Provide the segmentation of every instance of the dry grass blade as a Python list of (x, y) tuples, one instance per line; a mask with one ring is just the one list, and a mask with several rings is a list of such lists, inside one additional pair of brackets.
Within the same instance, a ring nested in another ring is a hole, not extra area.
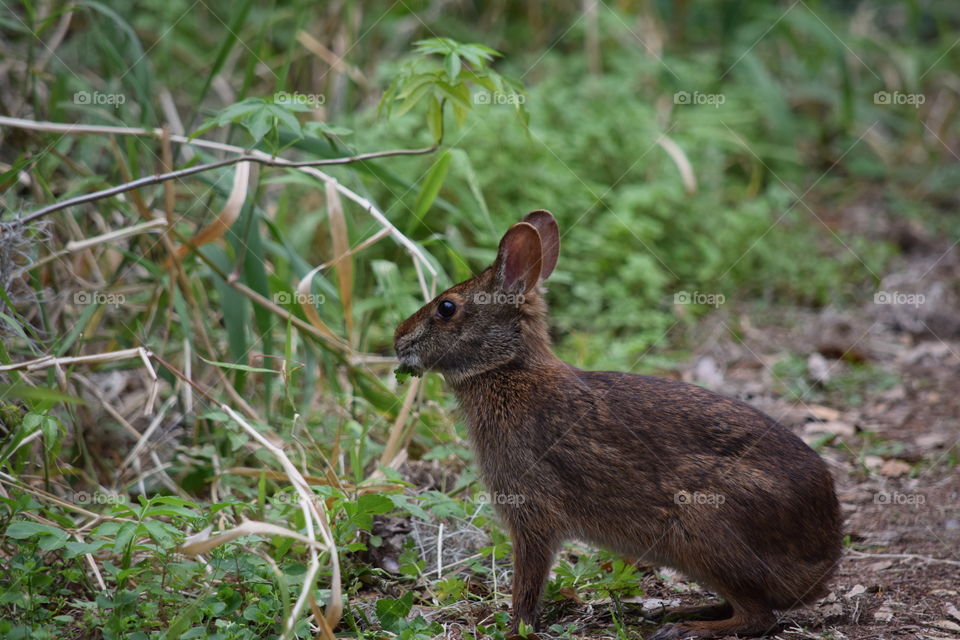
[(332, 262), (336, 271), (338, 283), (338, 288), (343, 311), (346, 334), (351, 343), (354, 331), (352, 309), (353, 263), (350, 253), (350, 247), (347, 227), (342, 204), (334, 183), (328, 181), (326, 185), (326, 199), (332, 246), (334, 256)]
[(329, 550), (323, 543), (281, 526), (259, 521), (246, 520), (239, 525), (211, 536), (212, 526), (205, 529), (187, 538), (179, 548), (179, 552), (192, 556), (204, 554), (217, 547), (247, 535), (274, 536), (281, 536), (291, 538), (314, 548)]
[(360, 70), (354, 66), (346, 62), (339, 56), (325, 46), (319, 41), (305, 31), (300, 30), (297, 34), (296, 38), (303, 46), (323, 60), (332, 68), (338, 71), (345, 73), (359, 85), (365, 88), (370, 86), (366, 78)]
[[(390, 234), (388, 229), (382, 229), (369, 238), (332, 261), (319, 265), (310, 271), (301, 279), (296, 288), (297, 296), (300, 305), (305, 315), (312, 325), (336, 344), (342, 351), (350, 351), (349, 346), (323, 322), (311, 301), (312, 297), (310, 295), (312, 278), (318, 273), (336, 263), (338, 259), (343, 259), (365, 249)], [(355, 364), (374, 360), (365, 359), (362, 355), (353, 354), (350, 359), (351, 364)], [(348, 317), (352, 319), (352, 312)]]
[(207, 244), (224, 236), (236, 221), (239, 216), (247, 196), (251, 166), (251, 162), (241, 162), (237, 166), (230, 195), (216, 219), (196, 233), (189, 241), (189, 246), (183, 245), (178, 248), (174, 258), (180, 260), (192, 249)]
[(403, 404), (390, 430), (387, 443), (380, 458), (379, 467), (369, 478), (379, 478), (382, 474), (380, 469), (385, 467), (396, 468), (403, 462), (403, 457), (413, 433), (412, 423), (407, 424), (415, 399), (420, 389), (421, 379), (416, 377), (408, 389)]
[(692, 194), (696, 192), (697, 188), (696, 178), (692, 166), (687, 156), (680, 146), (665, 134), (661, 134), (656, 142), (670, 157), (677, 167), (687, 193)]
[(328, 265), (324, 264), (316, 267), (310, 271), (301, 279), (296, 288), (297, 295), (297, 299), (305, 315), (313, 327), (334, 344), (339, 346), (342, 350), (349, 350), (348, 346), (343, 342), (342, 338), (329, 328), (322, 320), (317, 312), (313, 302), (313, 298), (310, 294), (312, 278)]
[(38, 260), (31, 263), (27, 266), (27, 270), (33, 270), (50, 262), (75, 252), (83, 250), (99, 244), (109, 242), (144, 233), (162, 232), (168, 225), (167, 220), (163, 218), (158, 218), (96, 236), (77, 241), (69, 241), (63, 250), (51, 253)]

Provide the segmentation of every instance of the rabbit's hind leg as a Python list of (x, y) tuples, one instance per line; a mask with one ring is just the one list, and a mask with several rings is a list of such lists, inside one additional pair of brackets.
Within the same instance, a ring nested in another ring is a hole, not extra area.
[(777, 616), (764, 604), (757, 601), (739, 601), (731, 601), (732, 615), (719, 620), (670, 623), (663, 625), (651, 636), (649, 640), (678, 640), (692, 638), (714, 638), (732, 635), (747, 636), (767, 635), (777, 625)]
[(728, 602), (721, 602), (707, 605), (689, 606), (666, 608), (650, 616), (651, 619), (664, 621), (687, 620), (701, 620), (705, 621), (720, 620), (728, 618), (732, 616), (734, 612), (733, 608)]

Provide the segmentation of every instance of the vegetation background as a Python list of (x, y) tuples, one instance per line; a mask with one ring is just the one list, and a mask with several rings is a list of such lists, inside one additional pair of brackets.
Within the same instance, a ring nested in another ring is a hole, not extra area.
[[(574, 365), (675, 376), (747, 399), (798, 431), (832, 463), (849, 517), (848, 551), (833, 599), (785, 622), (785, 637), (869, 638), (894, 627), (935, 637), (960, 631), (957, 590), (960, 319), (958, 184), (960, 177), (960, 6), (941, 2), (563, 0), (556, 2), (221, 0), (36, 1), (4, 4), (0, 18), (0, 635), (12, 638), (502, 637), (507, 627), (510, 548), (474, 472), (463, 426), (439, 377), (395, 379), (391, 339), (395, 326), (434, 294), (490, 264), (502, 231), (531, 209), (550, 208), (564, 233), (562, 256), (548, 293), (557, 352)], [(639, 637), (653, 626), (642, 616), (665, 603), (707, 596), (681, 576), (573, 545), (564, 550), (548, 585), (547, 633), (554, 637)]]

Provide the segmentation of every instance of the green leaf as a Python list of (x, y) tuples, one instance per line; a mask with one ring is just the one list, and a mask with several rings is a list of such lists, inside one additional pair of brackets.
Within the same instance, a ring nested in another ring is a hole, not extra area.
[(255, 367), (239, 364), (208, 360), (200, 356), (201, 360), (207, 363), (218, 367), (254, 373), (264, 373), (277, 374), (281, 372), (272, 369)]
[(138, 524), (133, 522), (130, 522), (122, 524), (115, 537), (113, 547), (115, 552), (120, 553), (124, 551), (128, 544), (132, 541), (138, 530)]
[(460, 57), (455, 53), (451, 52), (445, 57), (444, 64), (444, 68), (448, 78), (451, 83), (456, 82), (458, 76), (461, 68), (461, 64)]
[(6, 536), (15, 539), (23, 539), (38, 538), (38, 545), (42, 551), (50, 551), (64, 547), (68, 538), (68, 533), (54, 526), (28, 521), (16, 521), (7, 528)]
[(407, 591), (400, 599), (393, 599), (385, 598), (378, 600), (375, 606), (376, 614), (383, 628), (389, 631), (396, 633), (400, 632), (400, 622), (404, 620), (411, 610), (413, 601), (413, 591)]
[(469, 155), (463, 149), (451, 149), (450, 152), (453, 156), (456, 163), (466, 180), (471, 193), (474, 197), (480, 210), (483, 215), (484, 222), (492, 235), (496, 235), (496, 230), (484, 197), (479, 179), (470, 160)]
[(0, 384), (0, 396), (6, 400), (15, 399), (20, 399), (60, 403), (81, 404), (87, 404), (84, 400), (78, 397), (70, 395), (56, 389), (45, 387), (32, 387), (21, 383), (9, 384), (11, 385)]
[(445, 150), (435, 160), (425, 179), (417, 198), (413, 211), (416, 221), (422, 221), (436, 199), (447, 175), (452, 157), (449, 151)]
[(388, 496), (377, 494), (366, 494), (359, 497), (357, 501), (357, 505), (361, 511), (368, 514), (377, 515), (385, 514), (393, 510), (394, 505)]
[(168, 524), (158, 520), (145, 520), (143, 524), (151, 538), (162, 546), (167, 547), (172, 546), (176, 529)]
[[(249, 305), (248, 300), (219, 277), (213, 276), (214, 283), (220, 297), (220, 305), (227, 331), (227, 338), (230, 356), (236, 361), (241, 361), (245, 359), (247, 354), (247, 323), (249, 316)], [(205, 245), (199, 250), (206, 254), (224, 273), (230, 273), (234, 266), (231, 261), (221, 247), (213, 245)]]
[(425, 81), (406, 97), (398, 108), (393, 113), (394, 117), (399, 117), (406, 113), (416, 105), (432, 88), (432, 83)]
[(93, 304), (88, 304), (76, 319), (72, 319), (72, 325), (70, 330), (64, 338), (54, 346), (54, 351), (55, 355), (62, 356), (69, 350), (85, 329), (89, 320), (98, 309), (100, 305), (98, 302)]
[(422, 519), (428, 521), (432, 520), (431, 516), (418, 504), (417, 499), (401, 493), (389, 494), (386, 496), (393, 504), (394, 508), (407, 512), (414, 516)]
[[(278, 123), (283, 125), (292, 130), (298, 137), (302, 137), (302, 130), (299, 122), (295, 115), (287, 108), (283, 106), (271, 105), (268, 109)], [(299, 106), (307, 107), (304, 104)]]
[(95, 552), (98, 551), (110, 542), (106, 540), (99, 540), (92, 542), (82, 542), (72, 541), (65, 543), (66, 550), (64, 553), (64, 558), (71, 559), (77, 556)]
[(443, 133), (443, 105), (440, 99), (435, 96), (430, 102), (427, 115), (427, 123), (435, 142), (438, 144), (442, 141)]
[(468, 110), (472, 109), (471, 98), (469, 88), (464, 84), (452, 85), (445, 82), (438, 82), (435, 86), (442, 96), (457, 104), (463, 108)]
[(340, 137), (351, 135), (354, 132), (350, 129), (345, 127), (330, 124), (320, 121), (313, 121), (305, 123), (302, 128), (306, 135), (318, 137), (325, 135)]
[(252, 113), (249, 117), (245, 118), (241, 122), (242, 126), (248, 131), (256, 143), (260, 142), (274, 127), (275, 118), (265, 105), (264, 107)]

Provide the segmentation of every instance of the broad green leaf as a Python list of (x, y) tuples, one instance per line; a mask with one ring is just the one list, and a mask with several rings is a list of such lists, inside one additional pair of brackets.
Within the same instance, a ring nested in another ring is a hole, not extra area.
[(375, 608), (377, 617), (384, 629), (397, 633), (399, 630), (399, 623), (409, 615), (413, 601), (413, 591), (407, 591), (401, 598), (397, 599), (384, 598), (377, 601)]
[(444, 150), (436, 159), (425, 179), (414, 207), (414, 214), (417, 220), (422, 221), (437, 197), (447, 175), (452, 157), (449, 150)]
[(444, 68), (446, 72), (448, 80), (452, 83), (456, 81), (461, 68), (461, 64), (460, 57), (455, 53), (451, 52), (445, 57), (444, 64)]
[(435, 142), (438, 144), (442, 141), (443, 135), (443, 104), (440, 99), (435, 96), (430, 102), (427, 115), (427, 123)]
[(38, 545), (42, 551), (50, 551), (64, 547), (68, 538), (68, 533), (56, 527), (40, 523), (27, 521), (16, 521), (9, 526), (6, 531), (6, 536), (15, 539), (23, 539), (38, 538)]

